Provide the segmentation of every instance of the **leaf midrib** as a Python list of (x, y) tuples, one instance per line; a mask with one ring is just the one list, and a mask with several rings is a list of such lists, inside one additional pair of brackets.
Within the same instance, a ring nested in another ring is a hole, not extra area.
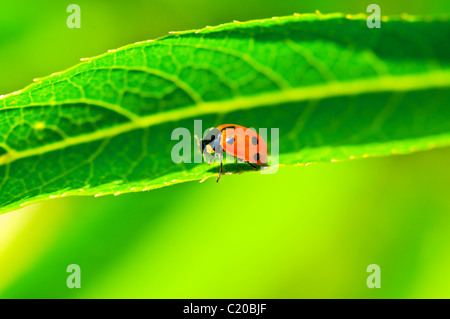
[[(353, 81), (324, 83), (320, 85), (286, 89), (278, 91), (220, 101), (203, 102), (182, 108), (141, 117), (135, 120), (116, 125), (112, 127), (95, 131), (90, 133), (67, 138), (57, 142), (23, 151), (10, 150), (7, 154), (0, 156), (0, 166), (8, 164), (17, 160), (50, 152), (81, 144), (95, 141), (114, 136), (131, 131), (181, 119), (210, 114), (221, 114), (243, 109), (247, 109), (293, 102), (299, 102), (314, 99), (323, 99), (342, 96), (348, 96), (379, 92), (420, 90), (450, 86), (450, 71), (435, 71), (427, 73), (401, 76), (385, 76), (369, 79), (361, 79)], [(79, 99), (78, 103), (85, 103), (84, 99)]]

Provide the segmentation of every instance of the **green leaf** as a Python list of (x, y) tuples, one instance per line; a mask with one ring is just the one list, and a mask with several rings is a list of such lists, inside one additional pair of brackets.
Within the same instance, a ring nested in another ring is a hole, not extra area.
[[(399, 154), (450, 145), (450, 49), (449, 45), (450, 25), (448, 18), (383, 17), (381, 28), (368, 29), (365, 15), (350, 16), (305, 14), (246, 22), (238, 22), (186, 32), (173, 32), (168, 36), (123, 47), (94, 58), (89, 58), (67, 70), (42, 79), (20, 91), (4, 96), (0, 100), (0, 211), (5, 212), (43, 199), (71, 195), (103, 195), (147, 190), (181, 182), (216, 176), (219, 167), (205, 164), (174, 164), (171, 159), (171, 150), (177, 141), (171, 141), (171, 132), (178, 127), (185, 127), (193, 131), (193, 119), (203, 119), (203, 129), (225, 123), (233, 123), (256, 128), (279, 128), (280, 165), (295, 165)], [(227, 172), (246, 170), (245, 166), (231, 164), (224, 166)]]

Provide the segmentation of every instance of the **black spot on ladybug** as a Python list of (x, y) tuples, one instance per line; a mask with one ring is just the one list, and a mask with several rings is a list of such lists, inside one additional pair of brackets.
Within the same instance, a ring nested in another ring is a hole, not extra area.
[(258, 143), (258, 139), (255, 135), (253, 138), (252, 136), (252, 143), (253, 145), (257, 145)]
[(260, 157), (260, 154), (258, 153), (257, 152), (254, 156), (254, 158), (256, 162), (259, 161)]
[(227, 139), (227, 143), (231, 145), (233, 144), (235, 140), (234, 137), (230, 137), (228, 138)]

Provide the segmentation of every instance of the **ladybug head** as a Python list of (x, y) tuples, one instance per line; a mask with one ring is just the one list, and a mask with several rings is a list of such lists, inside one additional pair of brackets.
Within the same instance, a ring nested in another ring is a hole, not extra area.
[(219, 151), (220, 147), (220, 140), (221, 132), (219, 129), (215, 128), (210, 128), (206, 133), (203, 139), (200, 141), (202, 152), (210, 155), (214, 155), (215, 152)]

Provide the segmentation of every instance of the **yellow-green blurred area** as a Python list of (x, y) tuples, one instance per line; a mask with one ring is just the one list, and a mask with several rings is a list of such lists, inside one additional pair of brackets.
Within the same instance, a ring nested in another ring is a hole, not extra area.
[[(275, 175), (251, 173), (222, 177), (220, 184), (211, 179), (203, 183), (193, 182), (140, 193), (92, 198), (67, 198), (51, 200), (0, 216), (0, 298), (357, 298), (450, 298), (450, 222), (449, 169), (450, 149), (438, 149), (417, 154), (294, 167), (281, 167)], [(84, 57), (94, 56), (123, 45), (164, 35), (169, 31), (190, 29), (237, 20), (246, 20), (314, 11), (355, 13), (364, 12), (371, 1), (293, 1), (231, 0), (225, 1), (174, 0), (170, 1), (75, 1), (81, 8), (81, 29), (69, 29), (66, 25), (68, 1), (2, 1), (0, 5), (0, 94), (20, 89), (36, 78), (70, 67)], [(377, 1), (383, 14), (431, 14), (450, 13), (449, 1), (415, 1)], [(81, 268), (81, 289), (68, 289), (66, 267), (77, 263)], [(377, 263), (381, 268), (381, 289), (368, 289), (366, 267)]]

